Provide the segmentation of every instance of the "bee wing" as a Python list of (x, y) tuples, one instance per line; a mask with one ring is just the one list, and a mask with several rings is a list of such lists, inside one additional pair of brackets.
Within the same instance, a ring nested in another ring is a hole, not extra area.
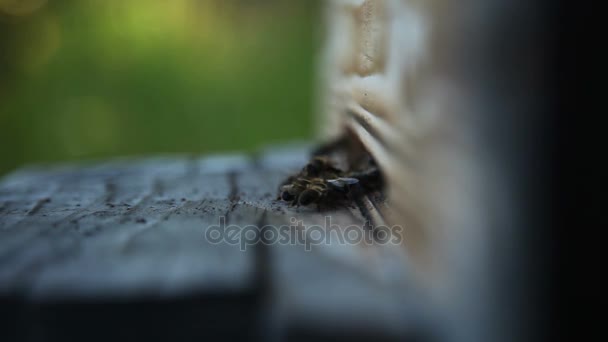
[(358, 184), (359, 180), (355, 178), (340, 178), (336, 179), (331, 179), (327, 181), (330, 185), (340, 188), (344, 188), (348, 185)]

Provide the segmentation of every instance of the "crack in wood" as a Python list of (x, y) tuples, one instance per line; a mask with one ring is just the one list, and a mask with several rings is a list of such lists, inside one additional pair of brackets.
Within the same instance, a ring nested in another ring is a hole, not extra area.
[(144, 207), (150, 200), (156, 196), (161, 196), (164, 191), (164, 186), (159, 178), (155, 178), (152, 185), (152, 189), (149, 193), (144, 196), (136, 203), (128, 209), (119, 222), (119, 223), (123, 224), (129, 221), (138, 212), (140, 208)]
[(156, 178), (155, 177), (153, 184), (153, 189), (151, 193), (153, 195), (163, 196), (164, 192), (165, 192), (165, 187), (163, 183), (160, 179)]
[(0, 203), (0, 214), (4, 212), (10, 205), (10, 201), (8, 201)]
[[(6, 257), (10, 258), (14, 257), (23, 251), (24, 247), (44, 236), (49, 234), (49, 231), (34, 229), (32, 228), (37, 228), (37, 225), (31, 226), (27, 226), (28, 218), (39, 218), (37, 214), (44, 204), (51, 202), (52, 195), (47, 197), (40, 199), (32, 209), (26, 213), (22, 219), (14, 223), (5, 229), (14, 229), (17, 227), (23, 227), (30, 228), (26, 230), (27, 234), (21, 241), (0, 256), (0, 260)], [(50, 227), (57, 228), (62, 223), (91, 208), (93, 204), (86, 207), (78, 209), (74, 212), (52, 223), (49, 223)], [(60, 193), (64, 188), (65, 184), (61, 184), (54, 189), (53, 193)], [(56, 231), (56, 234), (61, 233)]]
[(269, 268), (270, 264), (270, 258), (269, 253), (270, 243), (264, 233), (270, 229), (266, 226), (267, 222), (268, 211), (264, 208), (262, 215), (256, 223), (256, 226), (260, 235), (258, 239), (259, 242), (256, 244), (254, 256), (255, 257), (256, 283), (263, 290), (269, 291), (270, 281), (270, 272)]
[[(110, 202), (115, 198), (117, 189), (116, 185), (112, 182), (107, 181), (104, 184), (104, 193), (99, 196), (98, 199), (93, 201), (88, 205), (84, 207), (80, 207), (73, 212), (62, 218), (52, 223), (52, 227), (58, 227), (65, 222), (69, 222), (73, 224), (78, 224), (78, 221), (90, 214), (94, 214), (100, 212), (99, 210), (90, 210), (93, 208), (104, 205)], [(60, 191), (61, 189), (57, 190)]]
[(30, 210), (27, 210), (25, 215), (18, 221), (13, 223), (7, 227), (2, 227), (5, 229), (12, 229), (19, 226), (25, 222), (27, 222), (28, 218), (34, 217), (34, 216), (46, 203), (50, 203), (52, 198), (54, 194), (62, 190), (62, 187), (54, 185), (55, 186), (51, 186), (52, 191), (44, 197), (38, 200)]
[(209, 200), (205, 198), (206, 199), (202, 199), (195, 207), (196, 210), (201, 210), (206, 202)]
[(196, 179), (201, 173), (198, 156), (194, 155), (192, 155), (187, 158), (186, 169), (184, 177), (186, 179)]
[(107, 180), (105, 184), (105, 191), (106, 193), (105, 198), (105, 202), (107, 203), (111, 203), (115, 200), (116, 192), (117, 188), (115, 183), (111, 181)]
[(237, 205), (240, 198), (239, 193), (237, 181), (238, 173), (235, 171), (230, 171), (227, 175), (229, 187), (230, 187), (230, 191), (228, 197), (229, 202), (230, 200), (230, 206), (224, 215), (226, 225), (229, 225), (230, 215), (234, 210)]
[[(131, 251), (135, 242), (139, 236), (152, 229), (158, 226), (161, 222), (166, 221), (175, 213), (184, 208), (184, 203), (169, 209), (167, 212), (158, 219), (149, 224), (144, 226), (144, 227), (128, 237), (128, 238), (124, 243), (124, 245), (122, 249), (123, 253), (127, 253)], [(207, 200), (207, 199), (202, 199), (195, 209), (199, 209)], [(147, 222), (145, 219), (140, 223), (144, 224)], [(129, 216), (133, 216), (133, 214)]]
[(272, 328), (276, 326), (276, 309), (272, 304), (275, 291), (273, 284), (273, 273), (270, 252), (270, 242), (264, 233), (270, 229), (266, 226), (268, 222), (268, 210), (263, 209), (262, 214), (256, 223), (260, 235), (257, 243), (254, 248), (254, 285), (258, 294), (258, 314), (256, 315), (258, 335), (267, 340), (276, 331)]
[(37, 213), (46, 203), (50, 203), (51, 201), (52, 200), (48, 197), (44, 197), (46, 198), (39, 199), (32, 208), (28, 211), (27, 216), (31, 216)]

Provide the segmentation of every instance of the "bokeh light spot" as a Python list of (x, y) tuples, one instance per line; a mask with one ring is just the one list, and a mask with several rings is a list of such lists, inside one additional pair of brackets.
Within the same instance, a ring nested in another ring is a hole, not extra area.
[(0, 12), (8, 15), (15, 16), (22, 16), (30, 14), (38, 10), (44, 6), (47, 2), (47, 0), (0, 0)]

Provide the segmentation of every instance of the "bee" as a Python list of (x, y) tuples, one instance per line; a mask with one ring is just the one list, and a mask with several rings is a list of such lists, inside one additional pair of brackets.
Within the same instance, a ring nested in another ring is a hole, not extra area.
[(329, 205), (354, 200), (359, 196), (373, 192), (383, 187), (383, 180), (380, 171), (372, 158), (358, 158), (362, 161), (353, 169), (346, 172), (337, 167), (328, 155), (313, 155), (312, 159), (296, 174), (289, 177), (280, 184), (277, 199), (289, 202), (291, 206), (307, 206), (315, 203), (319, 212), (322, 204)]
[(319, 211), (322, 203), (329, 203), (348, 199), (348, 196), (353, 185), (358, 184), (359, 180), (354, 178), (341, 177), (334, 179), (312, 178), (299, 178), (289, 184), (281, 186), (280, 198), (285, 201), (290, 201), (292, 206), (305, 206), (316, 203)]
[(300, 193), (306, 190), (311, 183), (311, 181), (305, 178), (298, 177), (294, 177), (291, 181), (286, 181), (280, 188), (280, 192), (278, 198), (284, 201), (289, 201), (293, 204), (297, 204), (297, 199)]
[[(296, 192), (297, 193), (301, 192), (306, 185), (310, 183), (309, 179), (317, 178), (330, 179), (335, 179), (340, 177), (345, 173), (336, 167), (327, 156), (315, 156), (301, 170), (299, 173), (290, 176), (281, 183), (279, 187), (280, 189), (289, 188), (292, 193)], [(294, 195), (289, 195), (289, 192), (285, 193), (285, 191), (281, 190), (276, 200), (282, 199), (288, 201), (292, 199), (285, 199), (285, 197), (290, 198)]]

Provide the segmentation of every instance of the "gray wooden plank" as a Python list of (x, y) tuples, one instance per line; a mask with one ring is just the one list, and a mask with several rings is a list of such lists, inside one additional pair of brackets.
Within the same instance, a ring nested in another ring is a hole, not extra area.
[[(268, 148), (256, 157), (237, 155), (214, 155), (201, 158), (188, 156), (164, 156), (140, 159), (122, 159), (84, 165), (67, 165), (51, 168), (28, 168), (5, 177), (0, 184), (0, 294), (17, 294), (33, 301), (86, 299), (95, 302), (106, 299), (175, 298), (190, 294), (225, 294), (246, 295), (248, 300), (224, 304), (232, 308), (227, 312), (248, 312), (266, 333), (284, 337), (364, 336), (390, 338), (410, 337), (413, 327), (419, 327), (423, 311), (416, 301), (424, 295), (417, 292), (408, 276), (407, 262), (402, 246), (359, 243), (341, 243), (337, 236), (350, 226), (364, 227), (373, 205), (365, 211), (353, 205), (339, 207), (332, 211), (319, 212), (314, 208), (293, 208), (276, 199), (278, 184), (290, 174), (299, 170), (308, 159), (308, 146)], [(310, 245), (293, 239), (303, 236), (310, 238), (319, 233), (313, 226), (324, 226), (331, 219), (334, 234), (329, 242)], [(216, 242), (205, 235), (215, 229), (226, 235), (229, 226), (236, 227), (241, 240)], [(279, 233), (289, 231), (290, 242), (278, 241)]]
[[(2, 221), (0, 256), (0, 284), (6, 289), (23, 292), (33, 296), (84, 295), (130, 296), (134, 293), (170, 294), (186, 290), (200, 290), (206, 286), (225, 290), (244, 285), (246, 278), (250, 283), (253, 272), (252, 257), (228, 246), (211, 247), (205, 238), (205, 229), (212, 225), (217, 215), (226, 211), (232, 206), (229, 197), (230, 188), (228, 176), (222, 173), (208, 172), (204, 165), (217, 164), (204, 159), (177, 159), (156, 158), (132, 162), (108, 163), (90, 167), (77, 167), (49, 173), (47, 180), (54, 190), (43, 195), (51, 200), (31, 215), (14, 208), (1, 216), (19, 216), (18, 220)], [(46, 175), (31, 174), (10, 176), (1, 186), (9, 201), (18, 197), (13, 189), (27, 194), (32, 190), (22, 185), (45, 181)], [(32, 200), (12, 201), (11, 207), (32, 207)], [(247, 160), (242, 156), (232, 158), (232, 162)]]

